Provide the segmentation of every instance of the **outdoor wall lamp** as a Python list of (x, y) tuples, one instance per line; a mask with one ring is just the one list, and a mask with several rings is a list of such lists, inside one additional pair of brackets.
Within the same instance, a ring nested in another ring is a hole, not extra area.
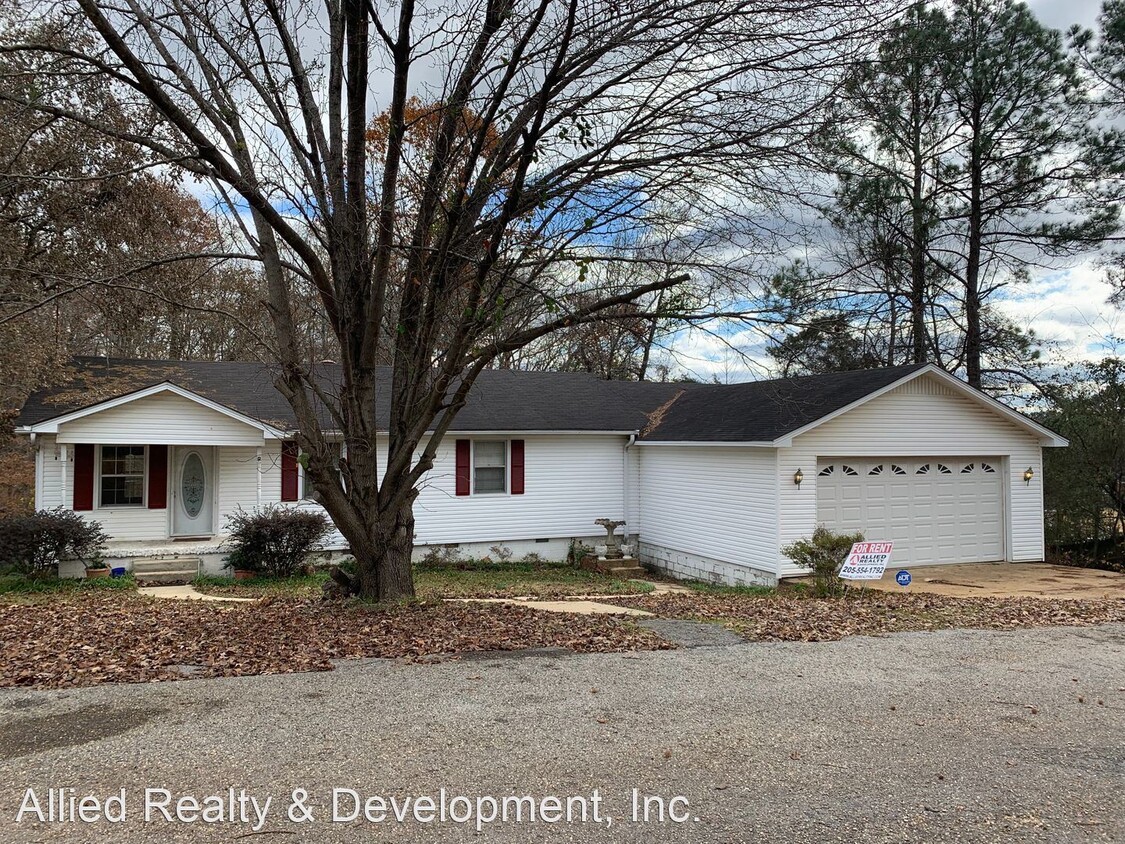
[(802, 470), (799, 468), (795, 473), (793, 477), (794, 482), (799, 489), (804, 478)]
[(1030, 485), (1030, 483), (1034, 475), (1034, 471), (1032, 467), (1028, 467), (1023, 474), (1023, 478), (1026, 485)]

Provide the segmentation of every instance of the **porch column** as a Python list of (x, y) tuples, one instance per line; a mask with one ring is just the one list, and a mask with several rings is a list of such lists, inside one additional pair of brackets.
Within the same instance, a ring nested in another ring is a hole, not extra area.
[(58, 445), (59, 451), (59, 458), (62, 462), (61, 469), (61, 498), (59, 505), (66, 507), (68, 499), (67, 489), (68, 475), (67, 470), (68, 460), (67, 445), (64, 443)]
[(262, 447), (256, 448), (256, 507), (260, 510), (262, 502)]

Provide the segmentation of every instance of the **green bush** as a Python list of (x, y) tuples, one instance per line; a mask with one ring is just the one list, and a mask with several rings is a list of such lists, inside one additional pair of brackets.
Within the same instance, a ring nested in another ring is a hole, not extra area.
[(101, 561), (107, 537), (98, 522), (88, 521), (73, 511), (57, 508), (52, 510), (41, 510), (26, 514), (15, 514), (0, 518), (0, 571), (8, 571), (31, 577), (39, 577), (56, 573), (58, 564), (64, 560), (78, 560), (88, 567)]
[(783, 547), (781, 552), (800, 566), (810, 570), (814, 580), (814, 593), (822, 597), (838, 595), (842, 593), (844, 586), (837, 573), (845, 561), (852, 545), (865, 540), (863, 534), (838, 534), (820, 525), (815, 529), (810, 539), (802, 539)]
[(304, 573), (310, 555), (319, 549), (331, 526), (323, 513), (293, 508), (272, 506), (253, 513), (240, 510), (228, 517), (226, 527), (230, 535), (226, 545), (231, 549), (225, 563), (230, 569), (252, 571), (266, 576), (286, 578)]

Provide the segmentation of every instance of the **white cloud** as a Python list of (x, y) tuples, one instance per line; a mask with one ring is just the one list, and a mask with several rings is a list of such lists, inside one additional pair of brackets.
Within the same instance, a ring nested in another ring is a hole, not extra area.
[(1106, 303), (1112, 291), (1104, 279), (1104, 271), (1087, 262), (1070, 269), (1050, 272), (1021, 286), (1010, 288), (1005, 298), (997, 303), (998, 308), (1022, 327), (1032, 329), (1049, 345), (1048, 354), (1062, 362), (1096, 359), (1105, 356), (1107, 339), (1125, 334), (1125, 315)]

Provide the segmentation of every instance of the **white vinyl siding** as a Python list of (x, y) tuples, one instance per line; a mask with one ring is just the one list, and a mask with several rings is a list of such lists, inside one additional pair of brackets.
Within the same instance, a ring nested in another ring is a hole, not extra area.
[(777, 559), (777, 485), (775, 449), (746, 447), (668, 446), (644, 446), (636, 449), (639, 462), (639, 497), (642, 524), (641, 539), (643, 546), (654, 546), (727, 564), (774, 573)]
[[(594, 522), (597, 518), (624, 519), (624, 465), (621, 452), (627, 439), (623, 436), (594, 434), (586, 435), (525, 435), (525, 492), (521, 495), (489, 495), (455, 496), (455, 435), (447, 436), (438, 451), (433, 468), (425, 475), (415, 507), (416, 533), (418, 544), (464, 543), (545, 538), (586, 538), (603, 532)], [(380, 462), (386, 445), (381, 442)]]
[[(1034, 435), (925, 374), (795, 438), (792, 447), (778, 449), (781, 508), (780, 540), (782, 545), (810, 535), (817, 524), (817, 462), (820, 457), (850, 456), (857, 457), (952, 455), (963, 457), (999, 456), (1004, 513), (1005, 557), (1011, 561), (1034, 561), (1043, 560), (1042, 483), (1041, 445)], [(780, 561), (782, 576), (801, 574), (800, 570), (783, 557)], [(1025, 485), (1021, 475), (1030, 465), (1035, 473), (1031, 485)], [(800, 489), (791, 480), (798, 467), (805, 473)]]
[[(95, 509), (81, 514), (86, 519), (99, 522), (112, 541), (146, 541), (167, 539), (169, 535), (168, 509), (153, 510), (140, 506), (100, 507), (97, 487), (95, 489)], [(41, 453), (39, 458), (42, 469), (42, 499), (39, 506), (46, 509), (62, 506), (66, 509), (71, 509), (73, 502), (74, 465), (74, 445), (65, 445), (66, 458), (65, 485), (62, 458), (63, 445), (56, 442), (54, 437), (42, 434), (37, 440)], [(100, 456), (100, 448), (95, 453), (96, 464)]]
[(132, 401), (59, 425), (58, 442), (69, 443), (203, 445), (240, 445), (253, 446), (263, 444), (263, 434), (261, 430), (189, 399), (170, 392), (165, 392)]
[[(420, 493), (414, 505), (416, 545), (532, 540), (543, 538), (571, 539), (595, 536), (603, 530), (593, 523), (598, 518), (623, 519), (624, 485), (622, 451), (626, 437), (613, 435), (525, 435), (525, 494), (455, 496), (455, 433), (442, 440), (433, 467), (422, 479)], [(272, 441), (263, 449), (262, 472), (263, 504), (280, 502), (280, 444)], [(382, 435), (378, 440), (377, 465), (386, 466), (387, 440)], [(301, 508), (322, 509), (313, 501), (302, 501)]]

